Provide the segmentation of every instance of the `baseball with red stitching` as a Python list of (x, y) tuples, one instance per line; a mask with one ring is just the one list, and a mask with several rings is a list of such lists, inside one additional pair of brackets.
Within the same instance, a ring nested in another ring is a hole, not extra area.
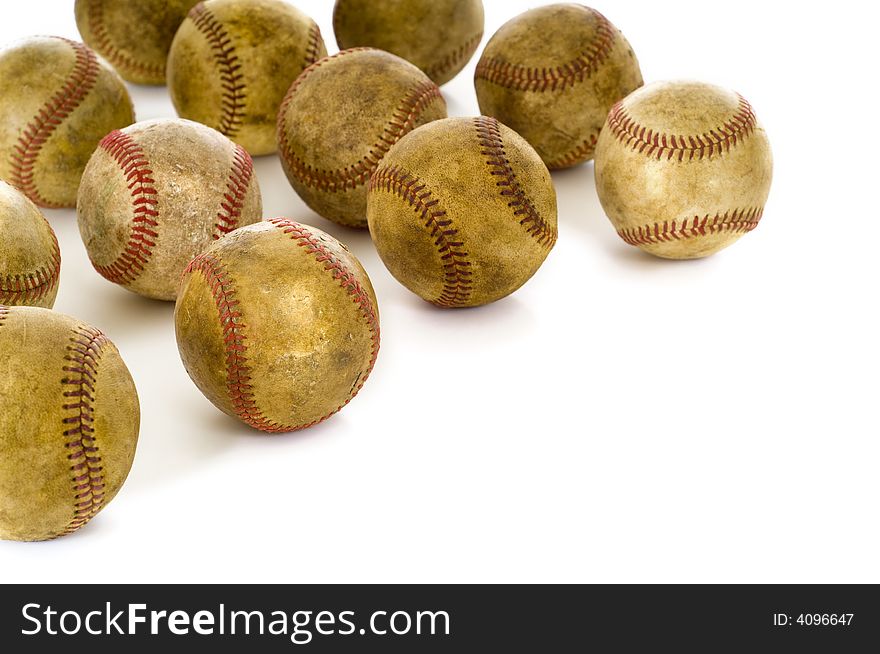
[(491, 117), (453, 118), (432, 122), (411, 132), (390, 150), (370, 180), (367, 213), (371, 235), (381, 258), (395, 278), (420, 297), (440, 307), (467, 307), (488, 304), (515, 292), (537, 272), (557, 240), (557, 197), (548, 170), (532, 147), (523, 138)]
[(597, 145), (595, 167), (596, 186), (602, 206), (623, 241), (659, 257), (674, 259), (704, 258), (725, 248), (759, 225), (770, 190), (773, 162), (768, 137), (747, 100), (735, 92), (700, 82), (662, 82), (643, 87), (616, 105), (610, 113)]
[(143, 122), (110, 133), (99, 144), (84, 173), (77, 204), (79, 230), (93, 266), (105, 278), (143, 296), (161, 300), (175, 300), (180, 276), (190, 261), (215, 241), (237, 228), (261, 220), (262, 207), (260, 191), (250, 156), (246, 150), (215, 130), (195, 122), (179, 119), (163, 119)]
[(366, 228), (366, 197), (369, 178), (391, 146), (413, 129), (428, 122), (446, 117), (446, 105), (437, 85), (415, 66), (394, 55), (376, 49), (361, 48), (345, 51), (319, 61), (309, 68), (294, 82), (285, 98), (278, 116), (278, 139), (283, 167), (291, 184), (309, 207), (325, 218), (346, 226)]
[(81, 176), (89, 158), (101, 139), (110, 131), (130, 125), (134, 120), (134, 109), (125, 85), (113, 69), (84, 44), (57, 37), (33, 37), (15, 43), (0, 51), (0, 177), (20, 189), (40, 207), (74, 207)]
[(333, 15), (333, 26), (338, 46), (342, 50), (365, 46), (381, 49), (406, 59), (424, 71), (439, 86), (452, 79), (464, 68), (475, 52), (483, 36), (484, 22), (484, 8), (481, 0), (399, 0), (379, 2), (372, 0), (336, 0)]
[(48, 540), (74, 532), (86, 524), (113, 499), (125, 481), (132, 464), (138, 437), (140, 413), (136, 387), (116, 347), (98, 330), (68, 316), (41, 308), (0, 306), (0, 348), (4, 353), (4, 374), (0, 378), (0, 498), (0, 539), (28, 541)]
[(61, 261), (59, 246), (54, 231), (38, 208), (22, 193), (5, 182), (0, 181), (0, 304), (52, 308), (57, 294)]
[(609, 110), (618, 101), (643, 84), (638, 61), (627, 39), (607, 18), (594, 9), (576, 4), (555, 4), (527, 11), (504, 24), (489, 41), (477, 65), (475, 83), (480, 109), (486, 115), (493, 116), (519, 133), (533, 146), (551, 170), (571, 167), (592, 159), (599, 134)]
[(379, 317), (375, 294), (364, 268), (345, 246), (322, 231), (281, 217), (242, 228), (215, 243), (189, 265), (183, 277), (175, 314), (177, 342), (185, 368), (199, 389), (220, 410), (263, 432), (276, 433), (305, 429), (328, 418), (347, 405), (363, 386), (375, 365), (380, 343)]
[(288, 88), (303, 70), (327, 53), (317, 23), (283, 0), (208, 0), (195, 5), (181, 25), (172, 43), (167, 65), (167, 80), (173, 103), (179, 116), (211, 126), (243, 146), (254, 156), (270, 154), (277, 150), (275, 127), (278, 109)]
[(167, 55), (174, 35), (189, 10), (200, 0), (76, 0), (75, 7), (76, 23), (84, 42), (110, 63), (124, 79), (137, 84), (164, 85)]

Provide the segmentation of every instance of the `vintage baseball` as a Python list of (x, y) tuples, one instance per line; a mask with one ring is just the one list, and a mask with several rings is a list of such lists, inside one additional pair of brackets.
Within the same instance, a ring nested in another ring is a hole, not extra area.
[(496, 118), (522, 135), (536, 150), (551, 170), (571, 167), (592, 159), (596, 143), (608, 112), (615, 103), (643, 84), (639, 64), (631, 47), (621, 32), (596, 10), (578, 4), (555, 4), (527, 11), (504, 24), (489, 41), (477, 66), (475, 84), (481, 112)]
[(164, 119), (138, 123), (126, 129), (112, 132), (103, 139), (88, 164), (80, 189), (77, 207), (79, 229), (93, 267), (105, 278), (143, 296), (161, 300), (175, 300), (180, 277), (189, 262), (215, 241), (238, 227), (260, 221), (262, 212), (260, 191), (249, 154), (217, 131), (200, 124), (180, 119)]
[(181, 290), (175, 312), (177, 342), (185, 368), (202, 393), (221, 410), (258, 430), (274, 433), (305, 429), (330, 417), (350, 402), (366, 382), (377, 358), (380, 341), (377, 301), (365, 270), (345, 246), (320, 230), (285, 219), (274, 219), (240, 229), (217, 242), (190, 264), (181, 282)]
[(84, 42), (110, 63), (124, 79), (137, 84), (164, 85), (167, 55), (173, 38), (180, 24), (198, 0), (76, 0), (75, 7), (76, 22)]
[(391, 149), (371, 179), (367, 210), (370, 232), (381, 258), (395, 278), (420, 297), (441, 307), (467, 307), (488, 304), (514, 292), (533, 276), (557, 241), (557, 208), (555, 191), (548, 171), (532, 147), (520, 136), (491, 117), (453, 118), (433, 122), (412, 132)]
[(758, 226), (769, 193), (772, 175), (772, 156), (768, 138), (748, 101), (732, 91), (697, 82), (662, 82), (640, 89), (615, 106), (609, 115), (597, 147), (595, 166), (596, 186), (602, 206), (623, 240), (656, 256), (672, 259), (695, 259), (715, 254)]
[(35, 203), (44, 207), (73, 207), (82, 173), (89, 158), (101, 139), (110, 131), (130, 125), (134, 120), (133, 105), (124, 84), (117, 74), (89, 48), (80, 43), (57, 37), (32, 37), (13, 44), (0, 51), (0, 177), (20, 189)]
[(275, 128), (278, 110), (286, 91), (303, 70), (327, 54), (317, 23), (284, 0), (208, 0), (195, 6), (181, 25), (173, 41), (168, 59), (167, 80), (173, 103), (180, 116), (211, 126), (243, 146), (253, 155), (267, 155), (276, 152)]
[(446, 117), (446, 105), (437, 85), (413, 65), (396, 56), (374, 49), (353, 49), (321, 60), (306, 70), (292, 85), (282, 105), (278, 120), (278, 140), (283, 167), (291, 184), (308, 206), (323, 217), (346, 226), (366, 228), (366, 197), (369, 178), (391, 146), (413, 129), (430, 121)]
[(417, 66), (439, 85), (445, 84), (457, 75), (473, 56), (482, 38), (484, 26), (484, 13), (482, 0), (386, 0), (379, 2), (372, 0), (336, 0), (333, 15), (333, 26), (338, 46), (341, 50), (364, 46), (377, 48), (402, 57)]
[(5, 182), (0, 181), (0, 305), (21, 305), (49, 308), (53, 306), (58, 290), (61, 260), (59, 247), (54, 231), (36, 206), (22, 193)]
[(139, 427), (139, 404), (134, 383), (116, 347), (101, 332), (77, 320), (43, 308), (0, 306), (0, 348), (4, 353), (4, 373), (0, 378), (0, 507), (0, 539), (28, 541), (46, 540), (72, 533), (86, 524), (114, 498), (127, 477), (135, 454)]

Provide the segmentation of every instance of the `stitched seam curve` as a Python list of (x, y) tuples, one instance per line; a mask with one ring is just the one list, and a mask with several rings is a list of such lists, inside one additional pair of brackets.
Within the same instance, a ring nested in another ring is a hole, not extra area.
[(189, 17), (208, 42), (213, 52), (215, 61), (219, 69), (222, 91), (220, 104), (222, 113), (218, 130), (229, 137), (235, 136), (242, 127), (245, 112), (246, 88), (244, 81), (243, 65), (236, 53), (231, 37), (220, 22), (202, 2), (196, 5), (190, 10)]
[(599, 132), (592, 134), (580, 144), (571, 151), (560, 157), (547, 163), (548, 169), (555, 170), (571, 167), (593, 157), (598, 140)]
[(140, 61), (122, 51), (112, 43), (110, 34), (104, 20), (104, 0), (90, 0), (88, 10), (88, 22), (96, 43), (96, 49), (104, 56), (117, 68), (132, 73), (153, 78), (165, 78), (165, 67)]
[(320, 28), (316, 22), (312, 21), (309, 31), (309, 40), (305, 55), (305, 67), (310, 66), (320, 59), (319, 55), (321, 36)]
[(131, 229), (129, 239), (122, 253), (109, 265), (99, 265), (92, 261), (93, 265), (100, 274), (112, 282), (125, 285), (137, 279), (144, 270), (150, 259), (158, 238), (159, 200), (152, 169), (144, 152), (132, 137), (117, 129), (105, 137), (98, 146), (104, 150), (114, 159), (125, 177), (131, 197), (132, 209)]
[(558, 231), (542, 218), (519, 183), (507, 157), (498, 121), (493, 118), (480, 117), (474, 119), (482, 155), (488, 157), (486, 164), (489, 168), (491, 176), (496, 178), (496, 186), (500, 189), (499, 194), (506, 200), (514, 215), (530, 235), (536, 239), (539, 244), (551, 247), (555, 244)]
[(371, 178), (370, 191), (380, 190), (393, 194), (408, 204), (423, 221), (439, 254), (444, 277), (443, 287), (440, 295), (431, 303), (444, 307), (458, 307), (468, 305), (473, 289), (471, 265), (459, 234), (447, 212), (440, 205), (440, 200), (431, 196), (432, 192), (423, 181), (398, 167), (394, 166), (380, 169)]
[(7, 275), (0, 282), (0, 304), (29, 304), (42, 300), (57, 285), (60, 272), (60, 251), (58, 242), (53, 230), (49, 226), (49, 232), (53, 242), (53, 253), (48, 264), (40, 267), (35, 271), (23, 274)]
[(559, 66), (531, 67), (513, 64), (502, 59), (494, 57), (483, 58), (477, 65), (475, 77), (512, 90), (533, 92), (560, 91), (591, 78), (610, 55), (617, 38), (615, 27), (598, 11), (589, 9), (596, 19), (596, 38), (590, 43), (585, 45), (583, 52), (573, 60)]
[(615, 138), (633, 150), (648, 157), (671, 160), (686, 161), (701, 160), (728, 152), (754, 132), (757, 126), (757, 119), (751, 105), (739, 94), (739, 107), (735, 114), (727, 121), (703, 134), (685, 135), (676, 135), (659, 132), (641, 125), (631, 117), (622, 100), (613, 107), (608, 118), (608, 125)]
[(10, 311), (9, 307), (0, 304), (0, 326), (3, 326), (7, 317), (8, 317)]
[(659, 222), (634, 228), (626, 228), (618, 230), (620, 237), (627, 243), (634, 246), (659, 244), (701, 237), (725, 232), (730, 233), (746, 233), (756, 228), (762, 218), (763, 208), (751, 208), (747, 209), (737, 209), (713, 216), (709, 215), (686, 218), (680, 221), (675, 220)]
[(38, 157), (43, 147), (54, 132), (72, 112), (79, 106), (95, 85), (99, 70), (98, 58), (90, 49), (79, 43), (54, 36), (74, 49), (76, 59), (72, 73), (52, 98), (46, 102), (19, 136), (17, 143), (10, 154), (10, 181), (36, 203), (48, 207), (61, 207), (60, 203), (47, 200), (40, 195), (35, 179), (35, 169)]
[(239, 225), (243, 205), (253, 177), (253, 164), (252, 159), (245, 149), (239, 145), (235, 145), (233, 162), (228, 179), (226, 191), (223, 196), (212, 236), (215, 240), (236, 229)]
[(463, 61), (471, 57), (482, 39), (483, 35), (482, 30), (479, 33), (468, 39), (458, 47), (448, 53), (439, 61), (427, 67), (424, 72), (433, 79), (446, 74), (455, 68)]
[(65, 427), (63, 434), (71, 471), (74, 496), (74, 516), (60, 535), (72, 533), (92, 519), (102, 508), (105, 496), (105, 485), (102, 460), (94, 428), (94, 406), (99, 364), (103, 348), (109, 342), (101, 332), (92, 328), (81, 326), (75, 330), (69, 341), (62, 379), (64, 403), (61, 408), (69, 415), (62, 420)]

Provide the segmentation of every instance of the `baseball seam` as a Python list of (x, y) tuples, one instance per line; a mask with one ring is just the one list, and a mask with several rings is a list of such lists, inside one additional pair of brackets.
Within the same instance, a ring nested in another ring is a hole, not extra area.
[(552, 170), (557, 170), (567, 168), (573, 166), (589, 159), (594, 156), (596, 146), (598, 142), (599, 131), (592, 134), (579, 145), (569, 152), (554, 160), (547, 163), (548, 168)]
[[(333, 170), (317, 169), (308, 164), (292, 150), (285, 123), (287, 110), (292, 102), (294, 94), (306, 73), (305, 71), (298, 81), (291, 88), (282, 105), (279, 115), (278, 132), (281, 151), (292, 175), (305, 186), (323, 192), (334, 193), (356, 188), (366, 183), (390, 148), (412, 129), (424, 110), (435, 101), (444, 101), (438, 86), (430, 81), (421, 82), (410, 89), (397, 106), (391, 118), (366, 155), (354, 164)], [(353, 51), (343, 51), (314, 65), (319, 66), (324, 62)]]
[(232, 39), (222, 24), (202, 2), (196, 5), (190, 10), (189, 17), (208, 42), (213, 52), (215, 61), (219, 69), (222, 90), (220, 106), (222, 113), (218, 130), (229, 137), (234, 137), (243, 126), (247, 94), (242, 70), (243, 66), (236, 52)]
[(109, 134), (100, 142), (99, 147), (104, 150), (115, 160), (126, 180), (131, 195), (132, 211), (131, 227), (129, 239), (123, 252), (109, 265), (99, 265), (92, 261), (94, 267), (102, 276), (114, 283), (126, 285), (137, 279), (148, 264), (159, 236), (158, 232), (160, 211), (158, 192), (149, 162), (142, 148), (132, 137), (118, 129)]
[(103, 333), (92, 328), (82, 326), (75, 330), (67, 347), (62, 384), (66, 389), (62, 394), (64, 398), (63, 410), (71, 413), (61, 421), (67, 426), (63, 434), (66, 440), (67, 458), (70, 462), (74, 497), (74, 517), (60, 535), (72, 533), (84, 525), (96, 515), (103, 506), (105, 495), (105, 483), (101, 456), (96, 438), (94, 408), (99, 363), (104, 345), (108, 342)]
[(320, 58), (319, 55), (321, 36), (320, 28), (316, 22), (312, 21), (309, 31), (309, 39), (305, 54), (305, 60), (306, 68), (316, 62)]
[(653, 245), (696, 238), (725, 232), (732, 233), (747, 233), (757, 227), (763, 215), (763, 208), (750, 208), (748, 209), (737, 209), (714, 215), (696, 216), (679, 221), (675, 220), (659, 222), (634, 228), (624, 228), (617, 230), (620, 237), (627, 243), (634, 246)]
[(629, 113), (623, 101), (616, 104), (610, 112), (607, 123), (614, 137), (632, 150), (651, 158), (684, 161), (701, 160), (728, 152), (754, 132), (757, 126), (757, 118), (751, 106), (742, 96), (738, 94), (739, 106), (735, 114), (722, 125), (716, 127), (703, 134), (683, 135), (675, 135), (659, 132), (639, 124)]
[(530, 67), (511, 63), (497, 57), (484, 57), (477, 65), (475, 77), (512, 90), (532, 92), (561, 91), (591, 78), (610, 55), (616, 41), (616, 31), (612, 24), (598, 11), (589, 9), (596, 19), (596, 38), (590, 43), (585, 45), (583, 52), (573, 60), (559, 66), (539, 67)]
[(408, 203), (424, 222), (424, 227), (428, 230), (440, 257), (444, 278), (443, 288), (440, 294), (432, 303), (442, 307), (458, 307), (468, 305), (473, 288), (472, 279), (471, 262), (451, 218), (440, 205), (440, 200), (432, 197), (432, 191), (418, 178), (395, 166), (379, 169), (371, 178), (370, 191), (381, 190), (392, 194)]
[(456, 48), (441, 58), (441, 60), (425, 68), (425, 74), (434, 79), (444, 75), (459, 65), (459, 63), (471, 57), (482, 39), (484, 31), (480, 31), (479, 33), (471, 37)]
[(53, 252), (49, 263), (32, 272), (22, 274), (8, 275), (0, 282), (0, 304), (18, 305), (23, 304), (27, 305), (42, 300), (58, 283), (61, 261), (60, 250), (57, 238), (53, 231), (44, 218), (53, 242)]
[(4, 323), (9, 314), (10, 310), (8, 306), (3, 306), (5, 305), (0, 304), (0, 326), (3, 326)]
[(19, 136), (18, 141), (10, 154), (10, 181), (36, 203), (45, 207), (62, 207), (60, 203), (54, 202), (42, 197), (37, 187), (35, 179), (35, 167), (41, 150), (55, 131), (63, 122), (82, 102), (91, 91), (97, 80), (99, 66), (97, 58), (93, 51), (80, 43), (54, 36), (74, 49), (76, 59), (73, 70), (63, 85), (51, 99), (45, 103)]
[(165, 67), (140, 61), (122, 51), (112, 43), (110, 34), (107, 29), (104, 18), (104, 2), (100, 0), (90, 0), (88, 10), (88, 22), (96, 43), (96, 49), (111, 62), (113, 66), (130, 74), (136, 74), (148, 77), (165, 79)]
[(244, 202), (253, 177), (253, 164), (252, 159), (245, 149), (239, 145), (235, 145), (232, 167), (229, 174), (226, 191), (223, 196), (214, 229), (213, 239), (217, 239), (234, 230), (238, 227)]
[(557, 230), (544, 220), (538, 212), (518, 181), (507, 157), (498, 121), (493, 118), (479, 117), (474, 119), (482, 155), (489, 157), (485, 164), (489, 167), (490, 175), (497, 178), (496, 186), (500, 188), (499, 192), (528, 234), (535, 238), (539, 244), (552, 248), (557, 239)]

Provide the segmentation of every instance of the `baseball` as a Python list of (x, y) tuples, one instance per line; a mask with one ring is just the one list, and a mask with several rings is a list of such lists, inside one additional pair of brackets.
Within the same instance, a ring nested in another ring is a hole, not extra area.
[(237, 228), (260, 220), (262, 211), (260, 191), (249, 154), (217, 131), (194, 122), (176, 119), (143, 122), (112, 132), (103, 139), (86, 167), (79, 193), (77, 208), (79, 230), (93, 266), (105, 278), (143, 296), (163, 300), (175, 300), (180, 276), (191, 260), (217, 239)]
[(573, 4), (555, 4), (527, 11), (503, 25), (489, 41), (478, 64), (475, 76), (475, 85), (481, 112), (496, 118), (522, 135), (535, 149), (551, 170), (571, 167), (592, 159), (599, 134), (608, 112), (615, 103), (643, 84), (638, 61), (624, 35), (600, 13), (590, 8)]
[(199, 0), (75, 0), (75, 14), (77, 26), (84, 41), (111, 64), (124, 79), (137, 84), (164, 85), (167, 54), (176, 31), (188, 12)]
[(214, 128), (243, 146), (254, 156), (270, 154), (277, 150), (275, 128), (278, 109), (290, 85), (304, 69), (325, 55), (326, 51), (318, 26), (312, 19), (282, 0), (208, 0), (195, 6), (181, 25), (173, 41), (168, 59), (167, 80), (173, 103), (180, 117), (197, 121)]
[(370, 232), (382, 260), (395, 278), (420, 297), (441, 307), (465, 307), (488, 304), (514, 292), (536, 273), (557, 239), (557, 211), (555, 191), (548, 171), (532, 147), (514, 132), (491, 117), (453, 118), (433, 122), (412, 132), (391, 149), (371, 178), (367, 210)]
[(110, 131), (130, 125), (134, 120), (134, 110), (128, 93), (120, 77), (89, 48), (80, 43), (57, 37), (33, 37), (18, 42), (0, 51), (0, 177), (20, 189), (35, 203), (44, 207), (75, 207), (77, 190), (86, 163), (101, 139)]
[(437, 85), (413, 65), (396, 56), (375, 49), (356, 49), (342, 52), (318, 62), (306, 70), (292, 85), (282, 105), (278, 119), (278, 140), (283, 167), (291, 184), (310, 208), (327, 219), (350, 227), (366, 227), (366, 204), (367, 186), (370, 176), (390, 147), (411, 130), (430, 121), (446, 117), (446, 105)]
[(61, 259), (58, 243), (54, 231), (36, 206), (18, 190), (0, 180), (0, 305), (25, 305), (49, 308), (53, 306), (58, 289)]
[(376, 361), (380, 342), (379, 319), (376, 298), (365, 270), (344, 245), (317, 229), (285, 219), (274, 219), (240, 229), (214, 244), (190, 264), (181, 282), (181, 290), (174, 314), (178, 346), (185, 368), (199, 389), (219, 409), (258, 430), (274, 433), (303, 429), (327, 419), (349, 403), (365, 383)]
[(596, 186), (603, 209), (624, 241), (657, 256), (672, 259), (691, 259), (709, 256), (726, 247), (759, 225), (770, 189), (772, 174), (772, 157), (769, 142), (749, 103), (742, 96), (724, 89), (697, 82), (663, 82), (640, 89), (615, 106), (610, 113), (597, 146), (595, 166)]
[(373, 0), (336, 0), (333, 15), (333, 26), (338, 46), (342, 50), (362, 46), (374, 47), (402, 57), (417, 66), (439, 85), (445, 84), (457, 75), (473, 56), (482, 38), (484, 25), (484, 12), (481, 0), (396, 0), (392, 2), (377, 2)]
[(114, 498), (128, 475), (134, 457), (139, 427), (139, 405), (135, 385), (115, 346), (101, 332), (70, 317), (41, 308), (0, 306), (0, 348), (5, 353), (4, 373), (0, 378), (0, 515), (0, 539), (38, 542), (69, 534), (85, 525)]

